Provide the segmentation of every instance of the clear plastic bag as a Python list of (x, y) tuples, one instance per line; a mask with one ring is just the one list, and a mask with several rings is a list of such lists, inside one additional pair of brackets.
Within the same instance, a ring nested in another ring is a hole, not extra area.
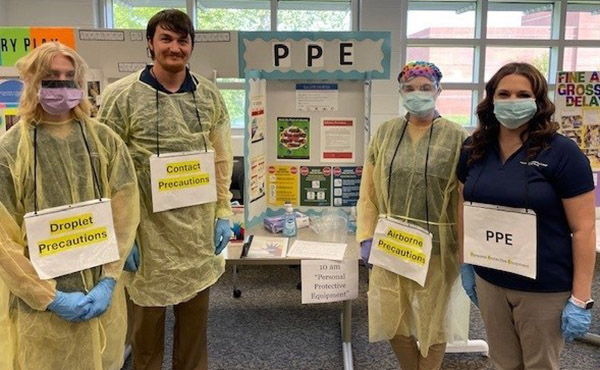
[(348, 217), (346, 213), (340, 209), (326, 209), (320, 217), (311, 218), (311, 224), (310, 228), (317, 234), (319, 235), (319, 241), (328, 242), (338, 242), (342, 243), (346, 242), (346, 238), (348, 233)]

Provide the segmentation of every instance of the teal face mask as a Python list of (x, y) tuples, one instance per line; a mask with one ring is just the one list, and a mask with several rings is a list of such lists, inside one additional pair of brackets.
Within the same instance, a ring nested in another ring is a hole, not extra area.
[(518, 99), (514, 100), (498, 100), (494, 101), (494, 114), (500, 123), (507, 128), (512, 130), (521, 127), (530, 120), (536, 113), (538, 108), (535, 99)]
[(404, 93), (403, 96), (403, 106), (407, 111), (411, 115), (418, 117), (425, 117), (435, 109), (435, 101), (433, 93), (428, 92), (414, 91), (416, 92)]

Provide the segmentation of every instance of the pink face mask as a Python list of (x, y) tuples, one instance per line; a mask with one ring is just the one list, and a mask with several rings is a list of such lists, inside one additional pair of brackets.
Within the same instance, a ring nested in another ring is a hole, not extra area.
[(42, 81), (42, 86), (39, 93), (39, 101), (44, 111), (52, 115), (61, 115), (68, 112), (79, 104), (83, 98), (83, 91), (75, 87), (74, 81)]

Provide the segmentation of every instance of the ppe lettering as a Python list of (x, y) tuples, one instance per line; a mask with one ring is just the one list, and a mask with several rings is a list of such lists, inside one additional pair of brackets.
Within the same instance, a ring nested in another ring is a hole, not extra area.
[[(341, 43), (340, 44), (340, 65), (353, 65), (353, 54), (352, 50), (353, 48), (353, 43), (349, 42), (343, 42)], [(350, 49), (349, 51), (346, 49)]]
[[(323, 55), (323, 49), (321, 46), (314, 44), (308, 44), (307, 49), (307, 65), (310, 67), (317, 66), (321, 67), (323, 63), (321, 59)], [(317, 61), (317, 63), (313, 62)]]
[(507, 245), (512, 246), (513, 238), (513, 234), (498, 232), (497, 232), (490, 230), (486, 230), (486, 241), (490, 241), (491, 240), (495, 242), (496, 243), (500, 244), (502, 240), (506, 246)]
[(289, 58), (290, 54), (290, 49), (289, 44), (277, 44), (277, 43), (273, 45), (274, 55), (274, 65), (277, 67), (290, 67), (290, 62)]
[(387, 239), (380, 239), (377, 248), (382, 251), (393, 256), (401, 259), (408, 262), (414, 263), (420, 266), (424, 266), (426, 262), (426, 256), (421, 252), (411, 247), (407, 246), (403, 246), (395, 243), (391, 240)]
[(50, 221), (49, 225), (51, 234), (57, 234), (75, 231), (85, 229), (89, 227), (93, 226), (93, 219), (91, 213), (86, 213), (86, 214), (74, 216), (69, 218)]
[(197, 161), (180, 162), (176, 162), (167, 164), (166, 170), (167, 174), (172, 175), (177, 175), (195, 173), (200, 172), (201, 168), (200, 162), (196, 160)]
[(183, 176), (171, 178), (160, 179), (158, 182), (158, 190), (162, 192), (163, 191), (171, 191), (203, 186), (210, 184), (210, 179), (209, 174), (205, 173), (203, 174), (194, 175), (188, 176)]

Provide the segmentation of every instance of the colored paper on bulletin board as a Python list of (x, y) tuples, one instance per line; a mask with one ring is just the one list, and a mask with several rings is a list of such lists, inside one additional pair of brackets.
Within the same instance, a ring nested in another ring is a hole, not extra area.
[(583, 72), (578, 71), (574, 72), (558, 72), (555, 97), (556, 112), (554, 116), (555, 121), (559, 123), (561, 133), (575, 141), (579, 147), (588, 158), (592, 167), (596, 171), (600, 170), (600, 71)]
[(276, 138), (277, 142), (277, 159), (296, 160), (305, 160), (310, 159), (310, 118), (300, 117), (277, 117), (277, 134)]
[(17, 60), (33, 49), (47, 42), (58, 41), (74, 49), (75, 49), (75, 36), (73, 28), (35, 27), (0, 27), (0, 66), (14, 66)]
[(299, 178), (298, 167), (294, 166), (274, 165), (268, 168), (267, 182), (268, 194), (267, 201), (269, 205), (278, 206), (283, 206), (286, 202), (290, 202), (294, 205), (297, 206), (299, 202), (299, 194), (298, 190), (299, 182)]
[(362, 166), (355, 167), (333, 167), (333, 206), (348, 207), (356, 206), (359, 197), (360, 189), (360, 185), (362, 174)]
[(17, 123), (19, 119), (17, 106), (14, 104), (0, 104), (0, 136), (3, 134)]
[(331, 167), (327, 166), (319, 166), (313, 167), (303, 166), (300, 168), (301, 206), (331, 206)]

